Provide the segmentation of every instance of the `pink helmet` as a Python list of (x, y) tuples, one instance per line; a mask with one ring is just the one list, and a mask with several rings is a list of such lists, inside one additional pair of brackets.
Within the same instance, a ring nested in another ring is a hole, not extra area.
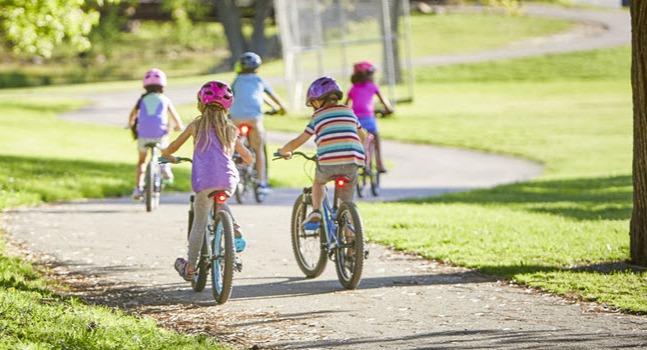
[(321, 77), (314, 81), (310, 86), (307, 92), (306, 102), (306, 106), (312, 106), (311, 104), (312, 100), (317, 99), (322, 99), (327, 95), (331, 93), (336, 93), (340, 99), (343, 97), (343, 91), (339, 84), (332, 78), (328, 77)]
[(143, 83), (144, 87), (152, 85), (158, 85), (164, 87), (167, 83), (167, 79), (165, 73), (159, 69), (155, 68), (154, 68), (145, 73), (143, 80)]
[(362, 61), (354, 64), (354, 73), (363, 72), (374, 72), (377, 68), (375, 65), (368, 61)]
[(198, 98), (202, 104), (206, 105), (210, 103), (214, 103), (218, 104), (224, 108), (228, 110), (233, 102), (233, 93), (230, 87), (226, 83), (219, 81), (211, 81), (204, 84), (201, 88), (198, 94)]

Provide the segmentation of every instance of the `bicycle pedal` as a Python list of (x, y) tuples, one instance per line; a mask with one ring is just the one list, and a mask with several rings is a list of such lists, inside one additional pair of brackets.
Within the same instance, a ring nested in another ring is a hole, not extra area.
[(241, 271), (242, 273), (243, 265), (242, 260), (237, 256), (236, 256), (234, 264), (234, 270), (240, 273)]
[(364, 259), (368, 259), (369, 255), (369, 250), (364, 250)]

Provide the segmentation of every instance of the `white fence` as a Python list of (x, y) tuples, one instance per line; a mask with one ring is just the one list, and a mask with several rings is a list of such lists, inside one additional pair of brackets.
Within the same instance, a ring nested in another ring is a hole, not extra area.
[(302, 108), (306, 90), (312, 80), (324, 75), (334, 77), (346, 90), (349, 86), (353, 63), (365, 60), (370, 61), (377, 65), (376, 82), (381, 86), (383, 93), (394, 105), (401, 102), (413, 100), (413, 75), (411, 59), (409, 0), (275, 0), (276, 16), (280, 31), (288, 92), (288, 100), (291, 108)]

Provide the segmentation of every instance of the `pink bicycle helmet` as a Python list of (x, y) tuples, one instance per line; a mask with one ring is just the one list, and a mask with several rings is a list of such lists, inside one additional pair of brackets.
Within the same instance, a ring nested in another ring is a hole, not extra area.
[(143, 80), (144, 87), (153, 85), (157, 85), (165, 87), (167, 83), (167, 79), (165, 74), (161, 69), (154, 68), (145, 73)]
[(354, 73), (363, 72), (374, 72), (377, 68), (375, 65), (368, 61), (362, 61), (354, 64)]
[(225, 109), (229, 109), (233, 101), (233, 93), (230, 87), (226, 83), (219, 81), (211, 81), (204, 84), (201, 88), (198, 94), (198, 97), (203, 105), (206, 105), (210, 103), (215, 103), (220, 105)]
[(343, 96), (343, 91), (339, 84), (332, 78), (328, 77), (321, 77), (314, 81), (310, 86), (307, 92), (306, 101), (306, 106), (312, 106), (311, 102), (315, 99), (323, 99), (327, 95), (331, 93), (336, 93), (339, 97), (340, 100)]

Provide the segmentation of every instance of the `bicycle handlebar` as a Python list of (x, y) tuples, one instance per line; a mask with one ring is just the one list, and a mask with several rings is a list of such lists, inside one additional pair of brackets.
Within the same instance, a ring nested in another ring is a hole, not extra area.
[(175, 163), (188, 162), (192, 162), (192, 160), (191, 158), (183, 157), (175, 157), (175, 160), (163, 157), (159, 157), (157, 161), (161, 164)]
[[(292, 156), (298, 155), (308, 160), (315, 161), (317, 161), (318, 157), (315, 153), (311, 156), (309, 156), (305, 153), (298, 151), (294, 151), (293, 153), (292, 151)], [(277, 158), (272, 159), (274, 160), (281, 159), (289, 159), (277, 152), (276, 152), (272, 155)]]

